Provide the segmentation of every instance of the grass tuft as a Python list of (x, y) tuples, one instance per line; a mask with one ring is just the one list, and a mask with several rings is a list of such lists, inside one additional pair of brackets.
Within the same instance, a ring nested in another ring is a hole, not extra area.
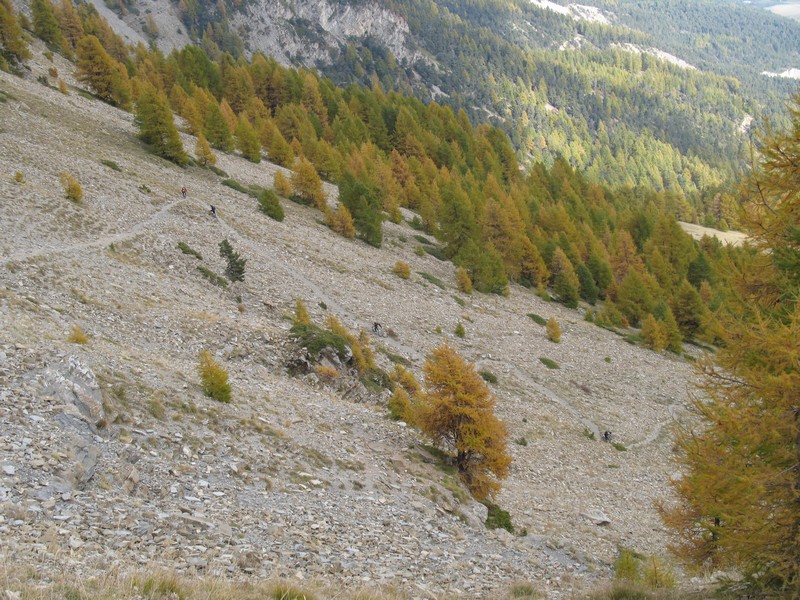
[(70, 334), (68, 338), (68, 342), (82, 345), (88, 343), (88, 337), (80, 327), (76, 324), (74, 325)]

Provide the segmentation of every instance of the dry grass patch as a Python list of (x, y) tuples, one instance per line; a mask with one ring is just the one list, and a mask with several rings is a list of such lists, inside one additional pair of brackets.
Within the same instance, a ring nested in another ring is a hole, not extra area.
[(82, 345), (88, 343), (89, 339), (83, 330), (77, 325), (78, 324), (74, 325), (70, 334), (67, 340), (68, 342)]

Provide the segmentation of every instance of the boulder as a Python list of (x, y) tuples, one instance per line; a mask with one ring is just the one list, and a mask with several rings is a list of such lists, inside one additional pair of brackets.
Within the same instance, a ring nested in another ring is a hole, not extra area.
[(94, 427), (100, 426), (106, 419), (100, 387), (94, 374), (91, 369), (74, 356), (69, 356), (66, 361), (58, 365), (47, 368), (44, 373), (44, 393), (54, 399), (56, 403), (64, 406), (64, 412), (74, 415), (82, 419)]

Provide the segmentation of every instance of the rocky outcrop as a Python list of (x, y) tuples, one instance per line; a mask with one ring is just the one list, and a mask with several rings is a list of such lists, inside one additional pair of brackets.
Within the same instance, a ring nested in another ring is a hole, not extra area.
[(261, 0), (246, 5), (242, 12), (232, 16), (233, 25), (247, 29), (249, 48), (275, 57), (285, 64), (301, 63), (311, 67), (339, 58), (350, 39), (374, 38), (391, 51), (398, 60), (412, 63), (423, 59), (423, 54), (415, 50), (410, 42), (408, 25), (401, 17), (373, 3), (343, 3), (330, 0), (295, 0), (291, 2), (279, 3)]

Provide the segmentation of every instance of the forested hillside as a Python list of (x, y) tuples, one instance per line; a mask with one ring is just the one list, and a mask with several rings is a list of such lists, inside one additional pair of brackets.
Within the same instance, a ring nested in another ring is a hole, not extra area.
[[(251, 44), (250, 39), (289, 38), (295, 42), (294, 65), (314, 66), (339, 85), (380, 83), (384, 90), (397, 90), (426, 102), (432, 99), (465, 111), (473, 122), (488, 122), (508, 133), (520, 164), (526, 167), (541, 161), (550, 166), (559, 155), (594, 181), (614, 186), (641, 185), (682, 195), (688, 200), (679, 214), (683, 219), (721, 225), (703, 193), (731, 183), (746, 157), (750, 119), (781, 118), (784, 99), (795, 85), (793, 81), (759, 75), (763, 69), (781, 70), (798, 63), (800, 25), (735, 2), (703, 2), (599, 3), (612, 24), (576, 20), (521, 0), (425, 1), (386, 0), (376, 4), (408, 26), (408, 32), (392, 29), (405, 49), (403, 57), (393, 54), (385, 36), (352, 34), (333, 42), (327, 29), (339, 13), (356, 14), (362, 5), (318, 2), (318, 13), (328, 15), (323, 23), (253, 4), (217, 3), (213, 5), (181, 0), (176, 9), (193, 38), (214, 56), (226, 51), (236, 56), (270, 49)], [(654, 49), (669, 52), (697, 68), (683, 67), (655, 56)], [(306, 6), (304, 16), (314, 13), (314, 7)]]
[[(762, 133), (754, 170), (745, 189), (746, 211), (737, 214), (735, 197), (712, 189), (724, 183), (726, 166), (710, 148), (702, 155), (703, 136), (678, 136), (678, 125), (664, 125), (661, 134), (673, 142), (652, 140), (672, 149), (684, 144), (686, 155), (658, 155), (642, 133), (634, 139), (648, 158), (672, 159), (673, 177), (689, 176), (679, 185), (634, 186), (633, 166), (622, 183), (606, 172), (604, 185), (592, 180), (592, 163), (584, 174), (574, 165), (574, 155), (559, 156), (522, 169), (513, 143), (500, 127), (471, 121), (467, 111), (384, 89), (377, 78), (371, 87), (340, 86), (310, 70), (285, 67), (262, 54), (234, 57), (206, 36), (204, 49), (191, 45), (166, 55), (153, 48), (127, 46), (92, 6), (34, 0), (30, 18), (19, 16), (8, 0), (0, 0), (0, 67), (49, 88), (48, 94), (80, 94), (132, 112), (142, 147), (174, 164), (209, 170), (229, 188), (257, 198), (260, 210), (277, 221), (285, 218), (278, 197), (317, 208), (320, 214), (311, 227), (326, 225), (346, 239), (357, 236), (370, 246), (382, 246), (384, 221), (402, 222), (405, 208), (418, 256), (430, 255), (451, 269), (459, 293), (508, 293), (510, 281), (536, 289), (541, 298), (576, 308), (584, 301), (584, 319), (609, 329), (626, 328), (627, 341), (681, 354), (684, 341), (719, 344), (723, 375), (709, 368), (708, 395), (694, 406), (709, 426), (698, 433), (688, 428), (678, 443), (690, 477), (674, 480), (681, 504), (664, 508), (665, 521), (683, 537), (683, 556), (689, 563), (739, 567), (757, 589), (797, 594), (797, 482), (797, 281), (800, 234), (796, 223), (798, 147), (800, 116), (795, 95), (792, 127), (784, 133)], [(592, 68), (613, 56), (592, 86), (615, 71), (624, 90), (624, 73), (637, 73), (661, 100), (676, 92), (656, 76), (673, 73), (676, 82), (695, 83), (678, 94), (736, 112), (735, 95), (723, 96), (724, 86), (737, 87), (733, 78), (682, 79), (685, 72), (641, 54), (597, 50)], [(706, 238), (696, 243), (680, 229), (674, 215), (693, 212), (685, 195), (689, 180), (701, 187), (710, 217), (718, 222), (742, 218), (757, 242), (737, 250)], [(255, 167), (265, 156), (287, 170), (269, 170), (273, 180), (244, 186), (214, 166), (219, 153), (237, 153)], [(31, 34), (48, 44), (45, 58), (61, 54), (86, 90), (70, 88), (53, 65), (35, 79), (25, 71)], [(625, 113), (638, 111), (641, 118), (663, 119), (668, 112), (647, 113), (647, 101), (630, 99), (616, 108), (620, 131), (633, 131)], [(245, 261), (226, 240), (220, 245), (229, 281), (243, 281)], [(79, 182), (66, 171), (60, 174), (66, 199), (80, 206), (83, 192)], [(594, 56), (542, 50), (529, 56), (551, 57), (553, 66), (566, 57)], [(578, 77), (580, 69), (554, 68), (554, 78)], [(322, 180), (338, 185), (338, 202), (330, 202)], [(690, 102), (698, 119), (720, 114)], [(409, 265), (398, 260), (392, 271), (402, 278), (409, 277)], [(186, 151), (175, 121), (196, 144)], [(597, 151), (615, 146), (608, 127)], [(548, 322), (547, 338), (558, 344), (561, 332)], [(429, 284), (446, 288), (433, 274), (418, 272)], [(542, 73), (543, 66), (524, 65), (524, 75)], [(594, 107), (604, 116), (614, 111), (599, 101)], [(505, 477), (508, 461), (498, 463), (498, 478)], [(711, 94), (708, 81), (719, 83), (720, 96)], [(13, 185), (24, 185), (26, 176), (18, 170)], [(484, 75), (490, 80), (495, 67), (488, 59)], [(410, 29), (427, 26), (408, 15)], [(465, 337), (465, 326), (460, 321), (453, 336)], [(219, 285), (221, 277), (201, 270), (205, 277)], [(121, 170), (114, 161), (100, 160), (108, 169)], [(604, 119), (597, 119), (597, 135), (603, 134)], [(500, 67), (514, 62), (500, 53)], [(554, 97), (545, 84), (536, 92)], [(570, 113), (551, 105), (552, 115)], [(697, 180), (702, 166), (710, 180)], [(725, 145), (717, 138), (719, 156)]]
[[(551, 285), (559, 301), (574, 308), (581, 298), (593, 305), (599, 299), (606, 299), (601, 313), (589, 316), (609, 325), (638, 325), (650, 320), (662, 334), (656, 344), (680, 351), (681, 339), (716, 338), (704, 315), (724, 298), (726, 285), (716, 266), (731, 250), (709, 243), (700, 246), (680, 230), (673, 215), (691, 211), (681, 193), (641, 187), (599, 185), (573, 167), (566, 158), (557, 158), (550, 167), (539, 163), (523, 174), (510, 140), (500, 129), (484, 124), (473, 126), (466, 113), (434, 102), (427, 105), (398, 93), (352, 86), (343, 89), (310, 71), (286, 68), (259, 53), (250, 61), (223, 53), (212, 57), (193, 45), (165, 56), (154, 50), (127, 48), (92, 7), (54, 6), (47, 0), (37, 0), (33, 6), (33, 30), (54, 47), (75, 58), (78, 77), (101, 99), (125, 109), (134, 106), (142, 140), (160, 155), (181, 165), (189, 160), (172, 125), (172, 111), (183, 117), (188, 131), (198, 137), (195, 158), (200, 164), (213, 165), (213, 150), (239, 153), (257, 164), (264, 152), (272, 162), (294, 169), (292, 181), (274, 181), (276, 193), (320, 208), (330, 226), (344, 234), (356, 233), (370, 245), (381, 246), (383, 218), (399, 221), (401, 207), (415, 211), (414, 226), (442, 242), (439, 246), (420, 234), (420, 250), (453, 262), (462, 272), (463, 290), (504, 293), (510, 280), (543, 290)], [(718, 193), (710, 203), (718, 220), (735, 218), (735, 199)], [(337, 184), (343, 208), (332, 214), (321, 192), (321, 178)], [(7, 50), (8, 62), (18, 68), (24, 52)]]

